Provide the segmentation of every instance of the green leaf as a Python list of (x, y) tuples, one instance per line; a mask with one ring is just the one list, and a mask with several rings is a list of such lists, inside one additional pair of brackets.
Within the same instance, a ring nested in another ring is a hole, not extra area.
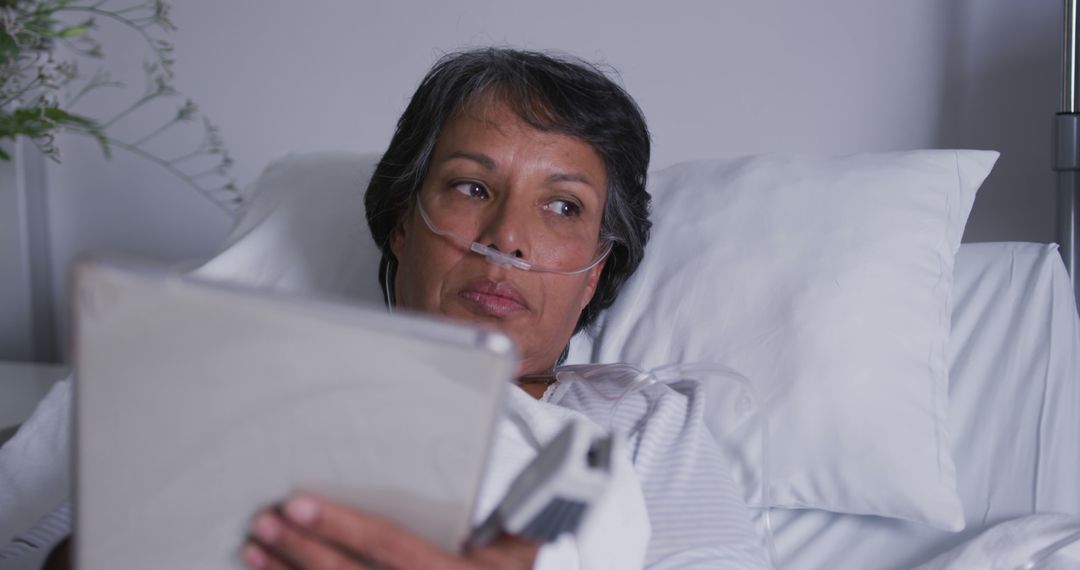
[(78, 25), (64, 28), (55, 33), (58, 38), (70, 38), (84, 35), (89, 32), (90, 28), (85, 25)]
[(14, 37), (12, 36), (4, 30), (0, 29), (0, 63), (5, 63), (16, 60), (18, 58), (20, 51)]
[(58, 125), (63, 125), (74, 127), (78, 130), (94, 138), (99, 143), (106, 158), (111, 158), (111, 150), (109, 146), (108, 138), (104, 133), (96, 121), (87, 117), (67, 112), (57, 107), (45, 107), (43, 111), (44, 116)]
[(14, 140), (19, 134), (33, 138), (55, 133), (58, 129), (66, 127), (92, 137), (99, 143), (106, 158), (111, 158), (111, 151), (108, 138), (95, 120), (86, 117), (68, 112), (54, 106), (40, 108), (29, 108), (17, 109), (11, 113), (0, 113), (0, 139), (8, 139)]
[(74, 125), (91, 128), (97, 128), (97, 123), (92, 119), (65, 111), (55, 106), (48, 106), (41, 109), (43, 115), (49, 119), (59, 124), (63, 124)]
[(55, 129), (55, 124), (50, 120), (44, 117), (40, 109), (17, 109), (12, 113), (0, 116), (0, 137), (6, 137), (13, 138), (18, 135), (24, 135), (32, 137), (42, 136)]
[(9, 161), (11, 160), (11, 156), (7, 153), (1, 148), (0, 149), (0, 160)]

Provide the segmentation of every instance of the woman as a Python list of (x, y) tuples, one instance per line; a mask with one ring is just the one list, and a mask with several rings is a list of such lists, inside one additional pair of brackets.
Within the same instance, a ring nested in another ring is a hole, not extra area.
[[(496, 328), (514, 339), (522, 356), (518, 386), (534, 398), (580, 411), (629, 435), (634, 465), (649, 512), (652, 532), (645, 561), (650, 568), (716, 568), (726, 563), (739, 568), (766, 566), (755, 546), (744, 507), (738, 501), (715, 447), (701, 421), (702, 404), (694, 386), (684, 385), (685, 394), (664, 386), (623, 405), (615, 419), (606, 415), (611, 402), (601, 403), (585, 384), (557, 384), (553, 370), (565, 357), (570, 336), (593, 322), (640, 263), (649, 232), (649, 196), (644, 188), (650, 148), (648, 132), (640, 110), (623, 90), (590, 65), (536, 53), (489, 49), (446, 56), (428, 73), (399, 121), (395, 134), (372, 179), (365, 197), (370, 232), (383, 251), (380, 273), (388, 305)], [(440, 551), (411, 534), (369, 515), (307, 495), (288, 499), (282, 509), (257, 515), (243, 558), (253, 568), (364, 568), (362, 561), (391, 568), (533, 568), (539, 546), (508, 536), (462, 557)]]
[[(623, 392), (618, 367), (592, 369), (586, 382), (555, 381), (554, 367), (564, 359), (570, 335), (587, 327), (610, 303), (641, 261), (649, 231), (649, 197), (644, 188), (650, 141), (640, 110), (625, 92), (590, 65), (540, 54), (491, 49), (447, 56), (428, 73), (401, 118), (395, 134), (372, 179), (366, 195), (368, 222), (375, 241), (382, 247), (381, 280), (390, 307), (424, 312), (501, 330), (517, 343), (522, 358), (518, 390), (511, 393), (511, 407), (541, 416), (584, 415), (625, 435), (630, 453), (621, 459), (630, 471), (633, 488), (612, 511), (614, 535), (642, 520), (639, 544), (616, 545), (607, 552), (641, 550), (636, 559), (650, 569), (768, 567), (727, 469), (702, 421), (703, 402), (692, 382), (634, 392), (611, 416), (611, 401), (597, 394)], [(400, 568), (407, 569), (532, 568), (538, 559), (551, 566), (551, 550), (508, 535), (462, 556), (442, 550), (376, 516), (304, 494), (286, 499), (280, 508), (257, 514), (242, 556), (252, 568)], [(70, 529), (70, 512), (63, 507), (48, 520), (51, 534)], [(574, 561), (582, 567), (630, 567), (595, 555)], [(67, 391), (46, 398), (48, 404), (67, 406)], [(67, 440), (64, 426), (45, 425), (62, 442)], [(66, 567), (61, 548), (48, 567)], [(521, 451), (496, 444), (493, 456)]]

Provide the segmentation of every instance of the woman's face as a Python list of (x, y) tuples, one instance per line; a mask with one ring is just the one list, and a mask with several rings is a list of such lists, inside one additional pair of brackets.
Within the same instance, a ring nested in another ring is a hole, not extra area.
[[(421, 193), (421, 201), (453, 199), (484, 214), (450, 217), (474, 235), (461, 236), (531, 261), (554, 260), (571, 255), (580, 235), (598, 236), (606, 197), (607, 177), (603, 160), (589, 144), (569, 136), (539, 131), (524, 123), (502, 103), (476, 105), (448, 120), (441, 131)], [(414, 207), (394, 232), (390, 244), (399, 262), (396, 277), (395, 296), (399, 306), (497, 328), (515, 340), (522, 357), (521, 374), (543, 372), (554, 365), (570, 337), (581, 312), (591, 299), (604, 263), (582, 273), (567, 275), (498, 266), (429, 230)]]

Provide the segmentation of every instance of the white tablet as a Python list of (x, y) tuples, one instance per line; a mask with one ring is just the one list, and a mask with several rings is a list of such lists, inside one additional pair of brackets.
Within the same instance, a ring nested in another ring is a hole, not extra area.
[(289, 297), (200, 281), (192, 277), (114, 262), (84, 261), (77, 266), (74, 291), (75, 335), (75, 558), (80, 570), (243, 568), (239, 554), (254, 513), (298, 490), (312, 491), (391, 519), (444, 548), (457, 551), (467, 534), (496, 418), (517, 362), (512, 342), (500, 333), (412, 316), (388, 315), (384, 309)]

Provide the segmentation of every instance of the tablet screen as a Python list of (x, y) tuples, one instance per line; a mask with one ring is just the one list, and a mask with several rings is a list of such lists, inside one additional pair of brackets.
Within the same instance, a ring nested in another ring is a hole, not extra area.
[(312, 491), (390, 519), (446, 549), (457, 551), (468, 532), (495, 420), (517, 361), (510, 340), (499, 333), (412, 316), (388, 315), (384, 309), (300, 299), (202, 282), (188, 277), (108, 262), (83, 262), (76, 271), (75, 301), (76, 487), (76, 557), (79, 568), (242, 568), (238, 554), (254, 513), (298, 490)]

